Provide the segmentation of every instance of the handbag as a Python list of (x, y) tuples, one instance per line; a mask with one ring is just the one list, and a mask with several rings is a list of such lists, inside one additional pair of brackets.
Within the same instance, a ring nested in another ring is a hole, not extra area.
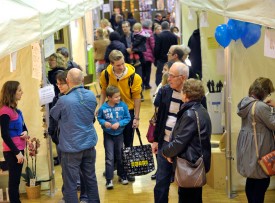
[(252, 108), (252, 112), (253, 122), (252, 120), (253, 131), (255, 143), (256, 150), (256, 154), (258, 161), (258, 163), (266, 175), (271, 176), (275, 175), (275, 150), (267, 154), (260, 158), (259, 157), (259, 153), (257, 141), (256, 136), (256, 129), (255, 112), (255, 108), (257, 101), (253, 104)]
[(148, 130), (146, 136), (147, 139), (149, 143), (153, 143), (154, 141), (154, 133), (156, 125), (156, 107), (155, 110), (154, 114), (150, 120), (149, 121), (149, 125)]
[(176, 184), (180, 187), (187, 188), (196, 188), (201, 187), (206, 184), (206, 176), (203, 158), (202, 151), (201, 139), (200, 128), (198, 113), (194, 110), (197, 119), (198, 131), (201, 149), (201, 154), (200, 158), (195, 162), (197, 163), (193, 163), (185, 159), (178, 157), (177, 158), (176, 164), (175, 179)]
[(142, 144), (140, 132), (138, 128), (136, 128), (136, 131), (139, 139), (140, 145), (141, 146), (138, 146), (126, 147), (122, 149), (122, 158), (124, 170), (127, 174), (128, 175), (136, 176), (145, 175), (155, 170), (154, 161), (152, 152), (150, 144), (144, 145)]

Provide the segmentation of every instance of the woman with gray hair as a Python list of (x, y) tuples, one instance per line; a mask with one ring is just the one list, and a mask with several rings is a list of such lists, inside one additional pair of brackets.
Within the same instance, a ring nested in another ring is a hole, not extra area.
[(146, 39), (146, 50), (143, 54), (145, 61), (145, 62), (142, 66), (142, 76), (144, 89), (151, 89), (150, 83), (151, 67), (152, 63), (154, 63), (154, 54), (155, 41), (153, 33), (151, 27), (152, 29), (152, 21), (149, 19), (145, 19), (142, 24), (143, 30), (149, 34), (151, 36)]

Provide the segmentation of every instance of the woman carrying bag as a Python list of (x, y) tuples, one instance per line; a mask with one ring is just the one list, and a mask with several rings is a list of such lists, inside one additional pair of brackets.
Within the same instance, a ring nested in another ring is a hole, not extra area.
[[(184, 103), (181, 109), (177, 115), (177, 121), (172, 133), (172, 140), (167, 147), (163, 149), (163, 156), (165, 156), (170, 163), (174, 162), (174, 165), (178, 165), (178, 160), (183, 159), (193, 163), (196, 163), (198, 159), (202, 158), (202, 164), (204, 164), (204, 178), (206, 173), (210, 170), (211, 155), (211, 146), (210, 142), (211, 134), (211, 123), (209, 115), (206, 109), (201, 105), (201, 101), (205, 94), (205, 92), (201, 81), (193, 79), (189, 79), (184, 83), (182, 91), (183, 95), (182, 99)], [(201, 185), (197, 185), (185, 187), (179, 187), (178, 191), (179, 199), (179, 203), (202, 203), (202, 186), (206, 183), (202, 181)], [(180, 185), (180, 180), (177, 180), (177, 172), (181, 173), (181, 168), (176, 169), (175, 181)], [(176, 159), (172, 158), (176, 157)]]
[[(270, 183), (270, 177), (266, 175), (258, 163), (257, 153), (261, 157), (275, 149), (273, 133), (275, 129), (275, 115), (272, 111), (271, 107), (275, 107), (275, 102), (267, 97), (274, 91), (274, 87), (270, 79), (261, 77), (258, 77), (252, 84), (249, 89), (248, 95), (241, 100), (238, 105), (238, 111), (237, 113), (242, 119), (241, 129), (237, 141), (237, 171), (243, 176), (247, 178), (245, 188), (248, 203), (263, 203), (264, 199), (265, 193)], [(255, 123), (255, 135), (254, 131), (252, 123)]]

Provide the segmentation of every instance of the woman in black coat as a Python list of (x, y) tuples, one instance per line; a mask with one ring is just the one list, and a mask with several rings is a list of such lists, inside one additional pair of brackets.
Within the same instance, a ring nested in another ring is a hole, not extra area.
[[(211, 155), (211, 146), (210, 142), (211, 134), (211, 123), (209, 115), (206, 109), (201, 105), (201, 101), (205, 94), (203, 86), (201, 81), (193, 79), (188, 79), (183, 86), (183, 101), (184, 103), (181, 109), (177, 115), (177, 121), (173, 130), (172, 135), (172, 141), (163, 150), (163, 156), (166, 157), (169, 162), (172, 162), (172, 158), (179, 157), (183, 158), (193, 163), (195, 163), (202, 153), (206, 172), (210, 171)], [(179, 187), (178, 191), (179, 199), (179, 203), (202, 203), (202, 187), (194, 188), (185, 188)], [(200, 126), (201, 140), (201, 146), (200, 143), (198, 129), (197, 119), (195, 114), (195, 110), (198, 113)]]

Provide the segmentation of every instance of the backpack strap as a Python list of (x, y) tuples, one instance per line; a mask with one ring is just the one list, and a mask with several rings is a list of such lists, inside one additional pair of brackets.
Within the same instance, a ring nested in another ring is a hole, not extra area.
[(108, 86), (109, 82), (109, 75), (107, 71), (107, 69), (103, 70), (106, 71), (104, 73), (107, 86)]
[(128, 85), (130, 89), (130, 94), (132, 100), (132, 93), (131, 89), (134, 81), (135, 72), (131, 75), (130, 76), (128, 80)]

